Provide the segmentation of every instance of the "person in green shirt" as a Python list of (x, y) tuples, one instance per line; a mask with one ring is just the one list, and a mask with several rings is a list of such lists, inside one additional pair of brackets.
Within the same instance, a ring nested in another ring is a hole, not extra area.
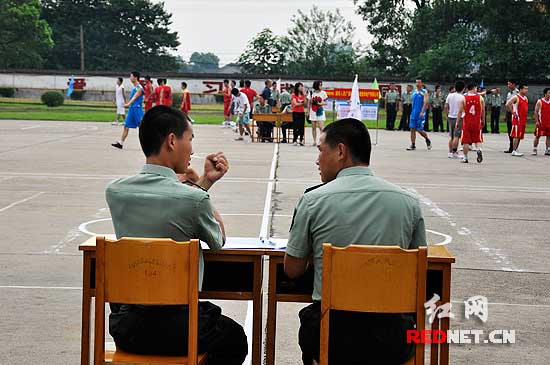
[(392, 83), (389, 87), (389, 90), (386, 92), (385, 97), (386, 122), (386, 130), (394, 130), (395, 126), (395, 122), (397, 114), (397, 104), (400, 98), (399, 93), (396, 89), (396, 85)]
[(268, 102), (269, 105), (273, 107), (280, 107), (280, 98), (281, 94), (277, 88), (277, 82), (273, 80), (271, 92), (271, 97), (269, 101)]
[[(274, 126), (274, 123), (270, 122), (258, 122), (258, 138), (262, 143), (266, 142), (273, 142), (273, 138), (272, 134)], [(254, 115), (259, 114), (272, 114), (272, 106), (268, 104), (266, 99), (261, 95), (259, 95), (259, 103), (255, 105), (254, 110)]]
[(399, 128), (399, 130), (407, 131), (411, 130), (409, 125), (412, 108), (412, 99), (413, 85), (406, 85), (406, 91), (402, 92), (401, 99), (401, 109), (402, 113)]
[(430, 96), (430, 105), (432, 110), (433, 120), (433, 132), (444, 132), (443, 122), (442, 115), (444, 99), (442, 94), (440, 85), (436, 85), (434, 92)]
[[(319, 360), (320, 308), (322, 281), (322, 243), (330, 243), (341, 248), (351, 244), (378, 245), (396, 245), (406, 249), (413, 249), (426, 245), (426, 231), (418, 198), (379, 177), (375, 177), (370, 168), (371, 142), (368, 130), (359, 120), (345, 119), (333, 123), (326, 127), (321, 137), (317, 162), (323, 184), (307, 190), (299, 201), (294, 215), (284, 261), (284, 271), (290, 278), (298, 278), (306, 272), (309, 258), (313, 259), (314, 277), (313, 304), (301, 310), (299, 340), (304, 364), (311, 364)], [(414, 345), (406, 343), (406, 331), (415, 327), (414, 314), (383, 314), (338, 312), (331, 316), (330, 357), (329, 363), (350, 364), (363, 364), (367, 355), (370, 363), (383, 364), (403, 363), (413, 355)]]
[(280, 95), (281, 111), (283, 113), (287, 106), (291, 105), (291, 95), (288, 90), (288, 89), (284, 88)]
[(501, 109), (502, 109), (503, 99), (501, 93), (500, 88), (495, 88), (488, 97), (488, 104), (491, 109), (491, 134), (499, 134), (499, 125)]
[[(202, 177), (189, 167), (193, 150), (193, 128), (187, 116), (180, 111), (166, 106), (156, 106), (146, 113), (140, 125), (139, 136), (141, 146), (147, 162), (138, 174), (113, 181), (106, 189), (106, 198), (111, 214), (116, 237), (170, 238), (176, 241), (187, 241), (191, 239), (200, 239), (212, 249), (221, 249), (225, 241), (225, 232), (222, 219), (212, 206), (207, 190), (225, 175), (229, 168), (227, 160), (223, 152), (207, 155), (204, 165), (204, 173)], [(188, 306), (151, 306), (110, 303), (109, 331), (118, 348), (131, 353), (163, 355), (187, 355)], [(209, 302), (199, 302), (199, 318), (198, 351), (209, 353), (209, 364), (242, 364), (248, 352), (247, 340), (243, 328), (233, 320), (222, 315), (219, 307)], [(201, 249), (199, 259), (199, 289), (202, 285), (204, 265)]]

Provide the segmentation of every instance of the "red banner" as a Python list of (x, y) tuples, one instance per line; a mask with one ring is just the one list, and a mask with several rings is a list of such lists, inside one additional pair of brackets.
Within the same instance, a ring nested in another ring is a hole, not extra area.
[[(343, 100), (349, 100), (351, 97), (352, 88), (336, 88), (334, 89), (329, 89), (325, 91), (330, 99)], [(380, 93), (378, 89), (359, 89), (360, 99), (367, 100), (378, 100), (380, 97)]]

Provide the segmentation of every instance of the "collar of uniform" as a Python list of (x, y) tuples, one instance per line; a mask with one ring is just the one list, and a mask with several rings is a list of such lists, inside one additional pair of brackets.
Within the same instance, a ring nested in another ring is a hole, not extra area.
[(153, 174), (158, 175), (176, 180), (178, 180), (178, 178), (175, 172), (170, 168), (164, 166), (153, 164), (145, 164), (142, 169), (141, 172), (143, 174)]
[(350, 167), (342, 170), (338, 173), (337, 178), (345, 176), (365, 175), (369, 175), (372, 176), (373, 174), (370, 168), (368, 167), (360, 166), (356, 166), (354, 167)]

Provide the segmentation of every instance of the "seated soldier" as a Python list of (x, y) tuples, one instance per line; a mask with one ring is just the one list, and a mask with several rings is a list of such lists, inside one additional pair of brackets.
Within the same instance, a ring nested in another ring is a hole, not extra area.
[[(307, 190), (298, 203), (294, 216), (285, 257), (284, 268), (289, 278), (297, 278), (306, 271), (308, 260), (312, 256), (314, 265), (314, 279), (313, 304), (302, 309), (299, 314), (300, 320), (299, 340), (304, 364), (310, 365), (319, 360), (322, 259), (323, 243), (330, 243), (336, 246), (344, 247), (350, 244), (381, 245), (398, 245), (405, 249), (412, 249), (427, 245), (424, 222), (418, 199), (397, 186), (373, 175), (370, 167), (371, 142), (369, 132), (362, 122), (354, 119), (344, 119), (328, 125), (323, 131), (318, 148), (319, 152), (317, 162), (323, 184)], [(406, 331), (415, 328), (415, 314), (384, 314), (335, 311), (331, 316), (329, 364), (365, 364), (367, 358), (369, 364), (401, 364), (414, 355), (414, 346), (406, 342)]]
[[(204, 166), (204, 175), (200, 178), (189, 166), (193, 149), (193, 126), (182, 112), (165, 106), (158, 106), (149, 110), (142, 120), (139, 132), (140, 143), (147, 162), (137, 175), (113, 181), (107, 188), (106, 196), (117, 238), (126, 237), (170, 238), (176, 241), (187, 241), (191, 239), (200, 239), (212, 249), (220, 249), (225, 241), (225, 231), (221, 217), (212, 206), (207, 190), (228, 172), (228, 163), (223, 152), (207, 155)], [(110, 303), (109, 332), (120, 349), (131, 353), (165, 355), (186, 355), (188, 336), (188, 306), (176, 305), (157, 306), (131, 305)], [(247, 340), (243, 328), (230, 318), (221, 315), (221, 308), (209, 302), (199, 302), (198, 343), (198, 352), (208, 352), (210, 364), (242, 364), (248, 352)], [(199, 289), (202, 284), (204, 263), (201, 249), (199, 259)], [(177, 174), (182, 174), (186, 184), (179, 181)]]
[[(272, 134), (274, 126), (274, 122), (257, 122), (258, 126), (258, 130), (259, 138), (262, 142), (267, 142), (265, 141), (271, 142), (273, 141)], [(253, 115), (261, 114), (272, 114), (272, 106), (269, 105), (263, 95), (259, 95), (259, 104), (255, 104)]]

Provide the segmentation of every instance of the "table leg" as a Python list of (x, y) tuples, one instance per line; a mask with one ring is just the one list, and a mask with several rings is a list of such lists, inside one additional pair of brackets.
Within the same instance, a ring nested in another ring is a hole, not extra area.
[(268, 294), (268, 308), (267, 315), (266, 338), (266, 365), (275, 365), (276, 326), (277, 305), (276, 294), (277, 272), (277, 263), (270, 259), (269, 264)]
[[(444, 268), (443, 273), (441, 300), (442, 303), (451, 303), (451, 269), (450, 264)], [(442, 343), (440, 350), (440, 364), (445, 365), (449, 364), (449, 343)], [(441, 330), (447, 333), (450, 328), (450, 318), (441, 318)]]
[(253, 336), (252, 345), (252, 365), (260, 365), (261, 363), (262, 328), (262, 300), (263, 302), (262, 294), (263, 272), (263, 257), (259, 256), (255, 261), (254, 266), (254, 276), (253, 299), (253, 329), (252, 338)]
[(81, 347), (81, 365), (89, 365), (90, 359), (90, 324), (91, 302), (91, 290), (90, 286), (91, 270), (91, 260), (89, 252), (84, 252), (83, 257), (83, 280), (82, 303), (82, 312)]

